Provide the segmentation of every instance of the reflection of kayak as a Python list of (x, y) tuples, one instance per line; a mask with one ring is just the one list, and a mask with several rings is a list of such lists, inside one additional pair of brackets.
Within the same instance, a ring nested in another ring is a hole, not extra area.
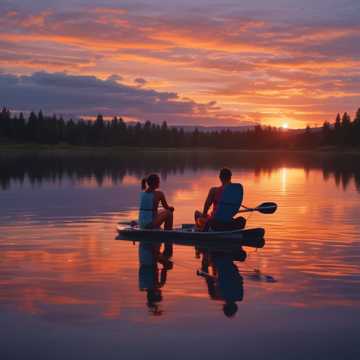
[(217, 241), (246, 246), (251, 246), (262, 247), (264, 244), (264, 238), (265, 230), (261, 228), (246, 229), (229, 231), (217, 231), (203, 232), (195, 231), (194, 227), (186, 228), (180, 228), (169, 231), (154, 229), (140, 229), (136, 227), (126, 227), (119, 225), (118, 227), (119, 239), (140, 241), (144, 240), (179, 243), (180, 244), (198, 245), (202, 243), (213, 243)]

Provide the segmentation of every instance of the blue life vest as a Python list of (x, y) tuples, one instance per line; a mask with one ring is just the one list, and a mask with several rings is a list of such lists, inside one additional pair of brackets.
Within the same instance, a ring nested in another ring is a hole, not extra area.
[(139, 215), (138, 222), (141, 229), (145, 228), (153, 222), (154, 212), (154, 192), (147, 192), (143, 191), (140, 196), (140, 202)]
[(223, 190), (214, 215), (214, 219), (225, 223), (230, 222), (233, 218), (238, 212), (241, 206), (243, 199), (243, 186), (240, 184), (232, 183), (224, 186)]

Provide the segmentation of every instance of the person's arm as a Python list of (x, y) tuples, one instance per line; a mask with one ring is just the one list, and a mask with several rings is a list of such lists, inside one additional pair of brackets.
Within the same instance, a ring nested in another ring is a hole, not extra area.
[(203, 216), (207, 216), (209, 210), (214, 201), (215, 195), (215, 188), (211, 188), (209, 192), (206, 200), (204, 204), (203, 212)]
[(169, 210), (174, 211), (174, 207), (168, 205), (168, 204), (165, 197), (164, 193), (160, 192), (159, 193), (159, 198), (160, 202), (164, 209), (165, 209)]

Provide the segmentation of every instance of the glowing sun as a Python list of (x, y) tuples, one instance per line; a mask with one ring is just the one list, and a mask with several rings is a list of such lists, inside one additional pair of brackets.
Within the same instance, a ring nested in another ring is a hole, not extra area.
[(288, 123), (283, 123), (282, 126), (283, 129), (288, 129)]

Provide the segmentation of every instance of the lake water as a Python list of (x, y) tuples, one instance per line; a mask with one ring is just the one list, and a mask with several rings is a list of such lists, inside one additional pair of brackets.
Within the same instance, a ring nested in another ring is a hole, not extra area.
[[(77, 155), (0, 155), (0, 359), (158, 359), (163, 357), (173, 359), (359, 359), (360, 299), (360, 157), (347, 155), (226, 152), (218, 153), (148, 153), (135, 152), (116, 156), (83, 154)], [(265, 244), (263, 249), (243, 248), (247, 256), (239, 249), (212, 251), (174, 245), (171, 255), (166, 248), (156, 266), (146, 266), (146, 261), (152, 261), (156, 249), (115, 239), (117, 222), (136, 218), (141, 176), (153, 170), (159, 173), (170, 204), (175, 206), (175, 224), (192, 223), (193, 211), (201, 208), (209, 187), (217, 184), (218, 169), (225, 165), (233, 168), (234, 178), (245, 186), (245, 205), (254, 206), (264, 201), (275, 201), (280, 207), (274, 215), (252, 214), (248, 219), (248, 227), (264, 227), (266, 231)], [(197, 275), (199, 269), (211, 275)]]

